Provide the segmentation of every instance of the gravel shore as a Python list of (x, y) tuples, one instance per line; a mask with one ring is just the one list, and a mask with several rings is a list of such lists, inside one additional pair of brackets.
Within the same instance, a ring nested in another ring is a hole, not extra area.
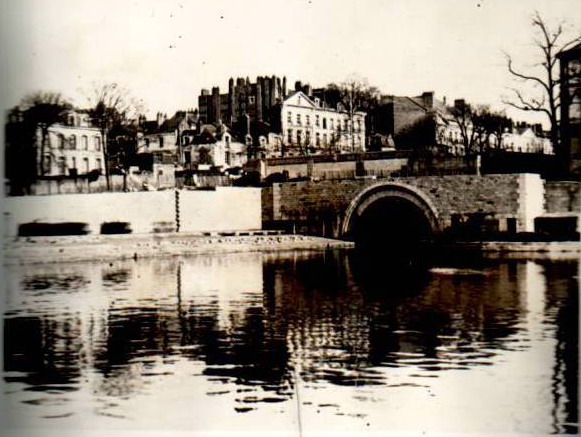
[(151, 234), (101, 235), (44, 237), (21, 237), (4, 242), (4, 265), (91, 261), (101, 261), (119, 259), (141, 258), (211, 253), (296, 250), (324, 250), (328, 248), (352, 248), (354, 243), (324, 238), (300, 235), (258, 233), (249, 235), (211, 235), (168, 233)]

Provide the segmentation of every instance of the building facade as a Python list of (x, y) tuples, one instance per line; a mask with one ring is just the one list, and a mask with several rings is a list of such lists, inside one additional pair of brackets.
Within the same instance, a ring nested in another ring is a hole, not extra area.
[(246, 123), (244, 116), (248, 115), (251, 121), (264, 121), (269, 122), (271, 117), (271, 108), (280, 103), (286, 96), (286, 77), (281, 78), (276, 76), (258, 76), (255, 82), (250, 82), (249, 78), (229, 78), (228, 93), (220, 93), (220, 87), (213, 87), (211, 91), (203, 89), (198, 99), (198, 108), (200, 117), (204, 123), (217, 123), (221, 121), (232, 127), (239, 123)]
[(47, 176), (72, 176), (85, 174), (95, 171), (101, 173), (104, 169), (103, 137), (99, 129), (91, 126), (88, 114), (71, 111), (66, 118), (66, 122), (53, 124), (49, 127), (45, 145), (42, 148), (42, 132), (40, 128), (37, 129), (38, 173)]
[(560, 129), (560, 139), (562, 151), (562, 155), (567, 167), (567, 171), (577, 176), (581, 176), (581, 42), (568, 50), (562, 52), (558, 55), (560, 63), (560, 86), (561, 106)]
[(365, 151), (365, 112), (355, 112), (351, 114), (340, 107), (336, 109), (321, 106), (320, 101), (309, 97), (302, 91), (296, 91), (285, 99), (281, 105), (280, 118), (282, 145), (282, 156), (294, 156), (312, 154), (337, 153), (345, 153), (361, 151)]

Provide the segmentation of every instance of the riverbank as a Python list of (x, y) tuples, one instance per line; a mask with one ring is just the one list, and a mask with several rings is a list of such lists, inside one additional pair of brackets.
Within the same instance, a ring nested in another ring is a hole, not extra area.
[(62, 236), (50, 237), (21, 237), (4, 241), (4, 265), (91, 261), (106, 261), (119, 259), (144, 258), (212, 253), (222, 253), (260, 251), (305, 250), (324, 250), (330, 248), (353, 248), (352, 242), (300, 235), (276, 234), (258, 231), (249, 235), (226, 235), (214, 234), (210, 235), (171, 233), (110, 235)]
[(541, 258), (562, 259), (573, 259), (581, 257), (581, 242), (577, 241), (528, 242), (504, 241), (484, 241), (480, 242), (458, 242), (447, 244), (442, 248), (447, 251), (481, 253), (486, 257), (499, 258), (516, 258), (537, 259)]

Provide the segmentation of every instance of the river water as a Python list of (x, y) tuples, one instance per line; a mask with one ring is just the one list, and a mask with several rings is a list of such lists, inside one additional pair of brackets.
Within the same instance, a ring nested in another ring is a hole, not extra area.
[(160, 429), (191, 434), (272, 435), (432, 435), (440, 433), (512, 435), (578, 433), (578, 261), (467, 260), (443, 262), (428, 271), (392, 267), (346, 250), (322, 253), (292, 252), (277, 254), (252, 253), (94, 263), (6, 267), (6, 292), (3, 309), (4, 348), (2, 424), (16, 435), (88, 435), (97, 430), (108, 436), (124, 431), (160, 435)]

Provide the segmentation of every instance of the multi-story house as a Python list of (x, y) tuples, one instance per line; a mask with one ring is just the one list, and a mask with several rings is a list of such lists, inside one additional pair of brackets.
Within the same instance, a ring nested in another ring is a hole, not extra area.
[(199, 169), (203, 166), (214, 167), (221, 171), (236, 167), (242, 167), (247, 161), (248, 156), (247, 151), (252, 139), (246, 138), (245, 143), (232, 136), (229, 128), (223, 124), (205, 124), (184, 133), (181, 146), (184, 159), (183, 160), (184, 168), (194, 170)]
[(558, 55), (560, 63), (560, 90), (561, 102), (560, 139), (562, 151), (562, 155), (565, 160), (568, 167), (568, 171), (578, 176), (581, 175), (581, 42), (567, 50), (562, 52)]
[(44, 146), (42, 146), (42, 132), (39, 127), (36, 134), (38, 163), (38, 173), (47, 176), (61, 176), (86, 174), (95, 171), (102, 172), (104, 168), (103, 139), (101, 132), (98, 128), (91, 126), (89, 115), (79, 111), (71, 111), (66, 115), (65, 122), (52, 124), (48, 129), (48, 134)]
[(198, 118), (196, 111), (179, 111), (169, 119), (163, 113), (157, 113), (156, 120), (148, 121), (144, 119), (140, 119), (140, 129), (137, 140), (137, 153), (141, 155), (146, 154), (151, 155), (154, 163), (162, 164), (181, 164), (183, 161), (183, 154), (180, 147), (184, 133), (195, 129)]
[(322, 106), (318, 98), (311, 99), (303, 91), (295, 91), (282, 102), (280, 113), (280, 122), (283, 154), (287, 156), (311, 154), (336, 153), (345, 153), (365, 150), (365, 113), (357, 111), (350, 113), (340, 106), (336, 109)]

